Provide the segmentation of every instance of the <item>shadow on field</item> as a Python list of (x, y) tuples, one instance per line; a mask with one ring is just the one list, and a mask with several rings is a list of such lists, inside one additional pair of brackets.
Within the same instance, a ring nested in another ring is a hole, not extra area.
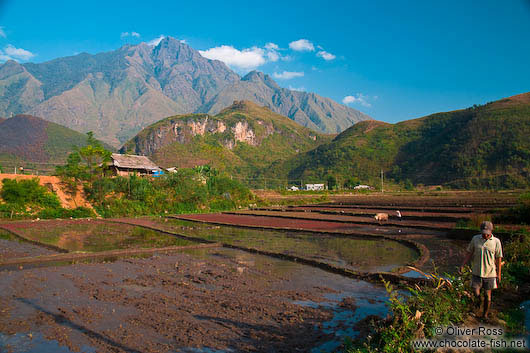
[(231, 330), (241, 332), (236, 342), (225, 342), (228, 347), (238, 347), (236, 350), (264, 352), (294, 352), (309, 351), (314, 347), (333, 340), (334, 336), (319, 332), (316, 328), (314, 322), (294, 323), (289, 323), (253, 324), (230, 319), (212, 316), (200, 315), (194, 315), (195, 319), (212, 323), (222, 326)]
[(86, 327), (80, 325), (73, 322), (61, 314), (53, 313), (49, 311), (35, 303), (25, 298), (20, 298), (20, 297), (15, 299), (51, 317), (58, 325), (62, 325), (78, 331), (85, 335), (89, 337), (103, 342), (116, 349), (130, 353), (142, 353), (139, 351), (123, 345), (101, 334), (91, 330)]

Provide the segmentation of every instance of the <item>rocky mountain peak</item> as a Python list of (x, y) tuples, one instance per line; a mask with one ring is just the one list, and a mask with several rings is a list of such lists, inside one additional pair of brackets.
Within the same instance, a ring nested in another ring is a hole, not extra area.
[(186, 62), (198, 60), (206, 60), (195, 50), (186, 44), (175, 38), (169, 37), (164, 37), (157, 46), (153, 48), (153, 57), (157, 60), (169, 66)]
[(24, 71), (24, 67), (20, 64), (17, 62), (13, 60), (9, 60), (0, 66), (0, 80), (10, 76), (13, 75), (20, 73)]
[(235, 101), (249, 100), (264, 106), (316, 131), (339, 132), (360, 120), (370, 119), (359, 112), (327, 99), (303, 92), (295, 92), (279, 87), (269, 75), (256, 71), (249, 72), (243, 79), (221, 61), (208, 59), (185, 43), (175, 38), (165, 37), (155, 46), (144, 43), (123, 46), (117, 50), (93, 55), (85, 53), (40, 63), (18, 63), (12, 60), (0, 66), (0, 87), (4, 87), (0, 99), (0, 116), (27, 113), (67, 126), (81, 132), (93, 131), (98, 138), (117, 147), (144, 127), (163, 118), (177, 114), (200, 113), (217, 114)]
[(253, 70), (243, 77), (242, 80), (243, 81), (259, 82), (264, 81), (265, 78), (265, 74), (261, 72), (254, 70)]
[(263, 84), (270, 87), (275, 89), (279, 89), (280, 88), (274, 80), (268, 75), (258, 71), (255, 70), (250, 72), (241, 79), (241, 81), (246, 81), (254, 83)]

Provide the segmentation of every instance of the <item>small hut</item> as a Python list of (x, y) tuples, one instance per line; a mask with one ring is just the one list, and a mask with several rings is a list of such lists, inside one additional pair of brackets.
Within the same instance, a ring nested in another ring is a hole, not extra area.
[(149, 159), (149, 158), (145, 156), (121, 154), (113, 153), (111, 156), (111, 163), (108, 167), (108, 169), (112, 174), (122, 176), (127, 176), (131, 174), (142, 175), (151, 175), (160, 173), (163, 170)]

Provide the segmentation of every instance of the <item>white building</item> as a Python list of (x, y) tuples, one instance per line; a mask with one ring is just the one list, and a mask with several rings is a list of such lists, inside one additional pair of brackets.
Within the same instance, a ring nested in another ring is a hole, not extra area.
[(359, 190), (370, 189), (374, 189), (370, 186), (366, 185), (358, 185), (354, 187), (354, 190)]
[(316, 191), (326, 190), (325, 189), (325, 185), (323, 184), (305, 184), (305, 190)]

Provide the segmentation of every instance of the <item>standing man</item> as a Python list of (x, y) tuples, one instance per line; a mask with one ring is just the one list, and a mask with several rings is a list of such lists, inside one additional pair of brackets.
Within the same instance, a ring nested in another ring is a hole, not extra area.
[(501, 280), (501, 272), (503, 252), (500, 240), (492, 235), (493, 225), (490, 221), (483, 221), (480, 227), (482, 234), (475, 235), (468, 246), (466, 256), (462, 265), (462, 269), (471, 258), (472, 260), (472, 279), (471, 284), (477, 298), (477, 304), (479, 299), (481, 287), (485, 290), (483, 318), (487, 318), (491, 304), (491, 294), (492, 290), (497, 288)]

